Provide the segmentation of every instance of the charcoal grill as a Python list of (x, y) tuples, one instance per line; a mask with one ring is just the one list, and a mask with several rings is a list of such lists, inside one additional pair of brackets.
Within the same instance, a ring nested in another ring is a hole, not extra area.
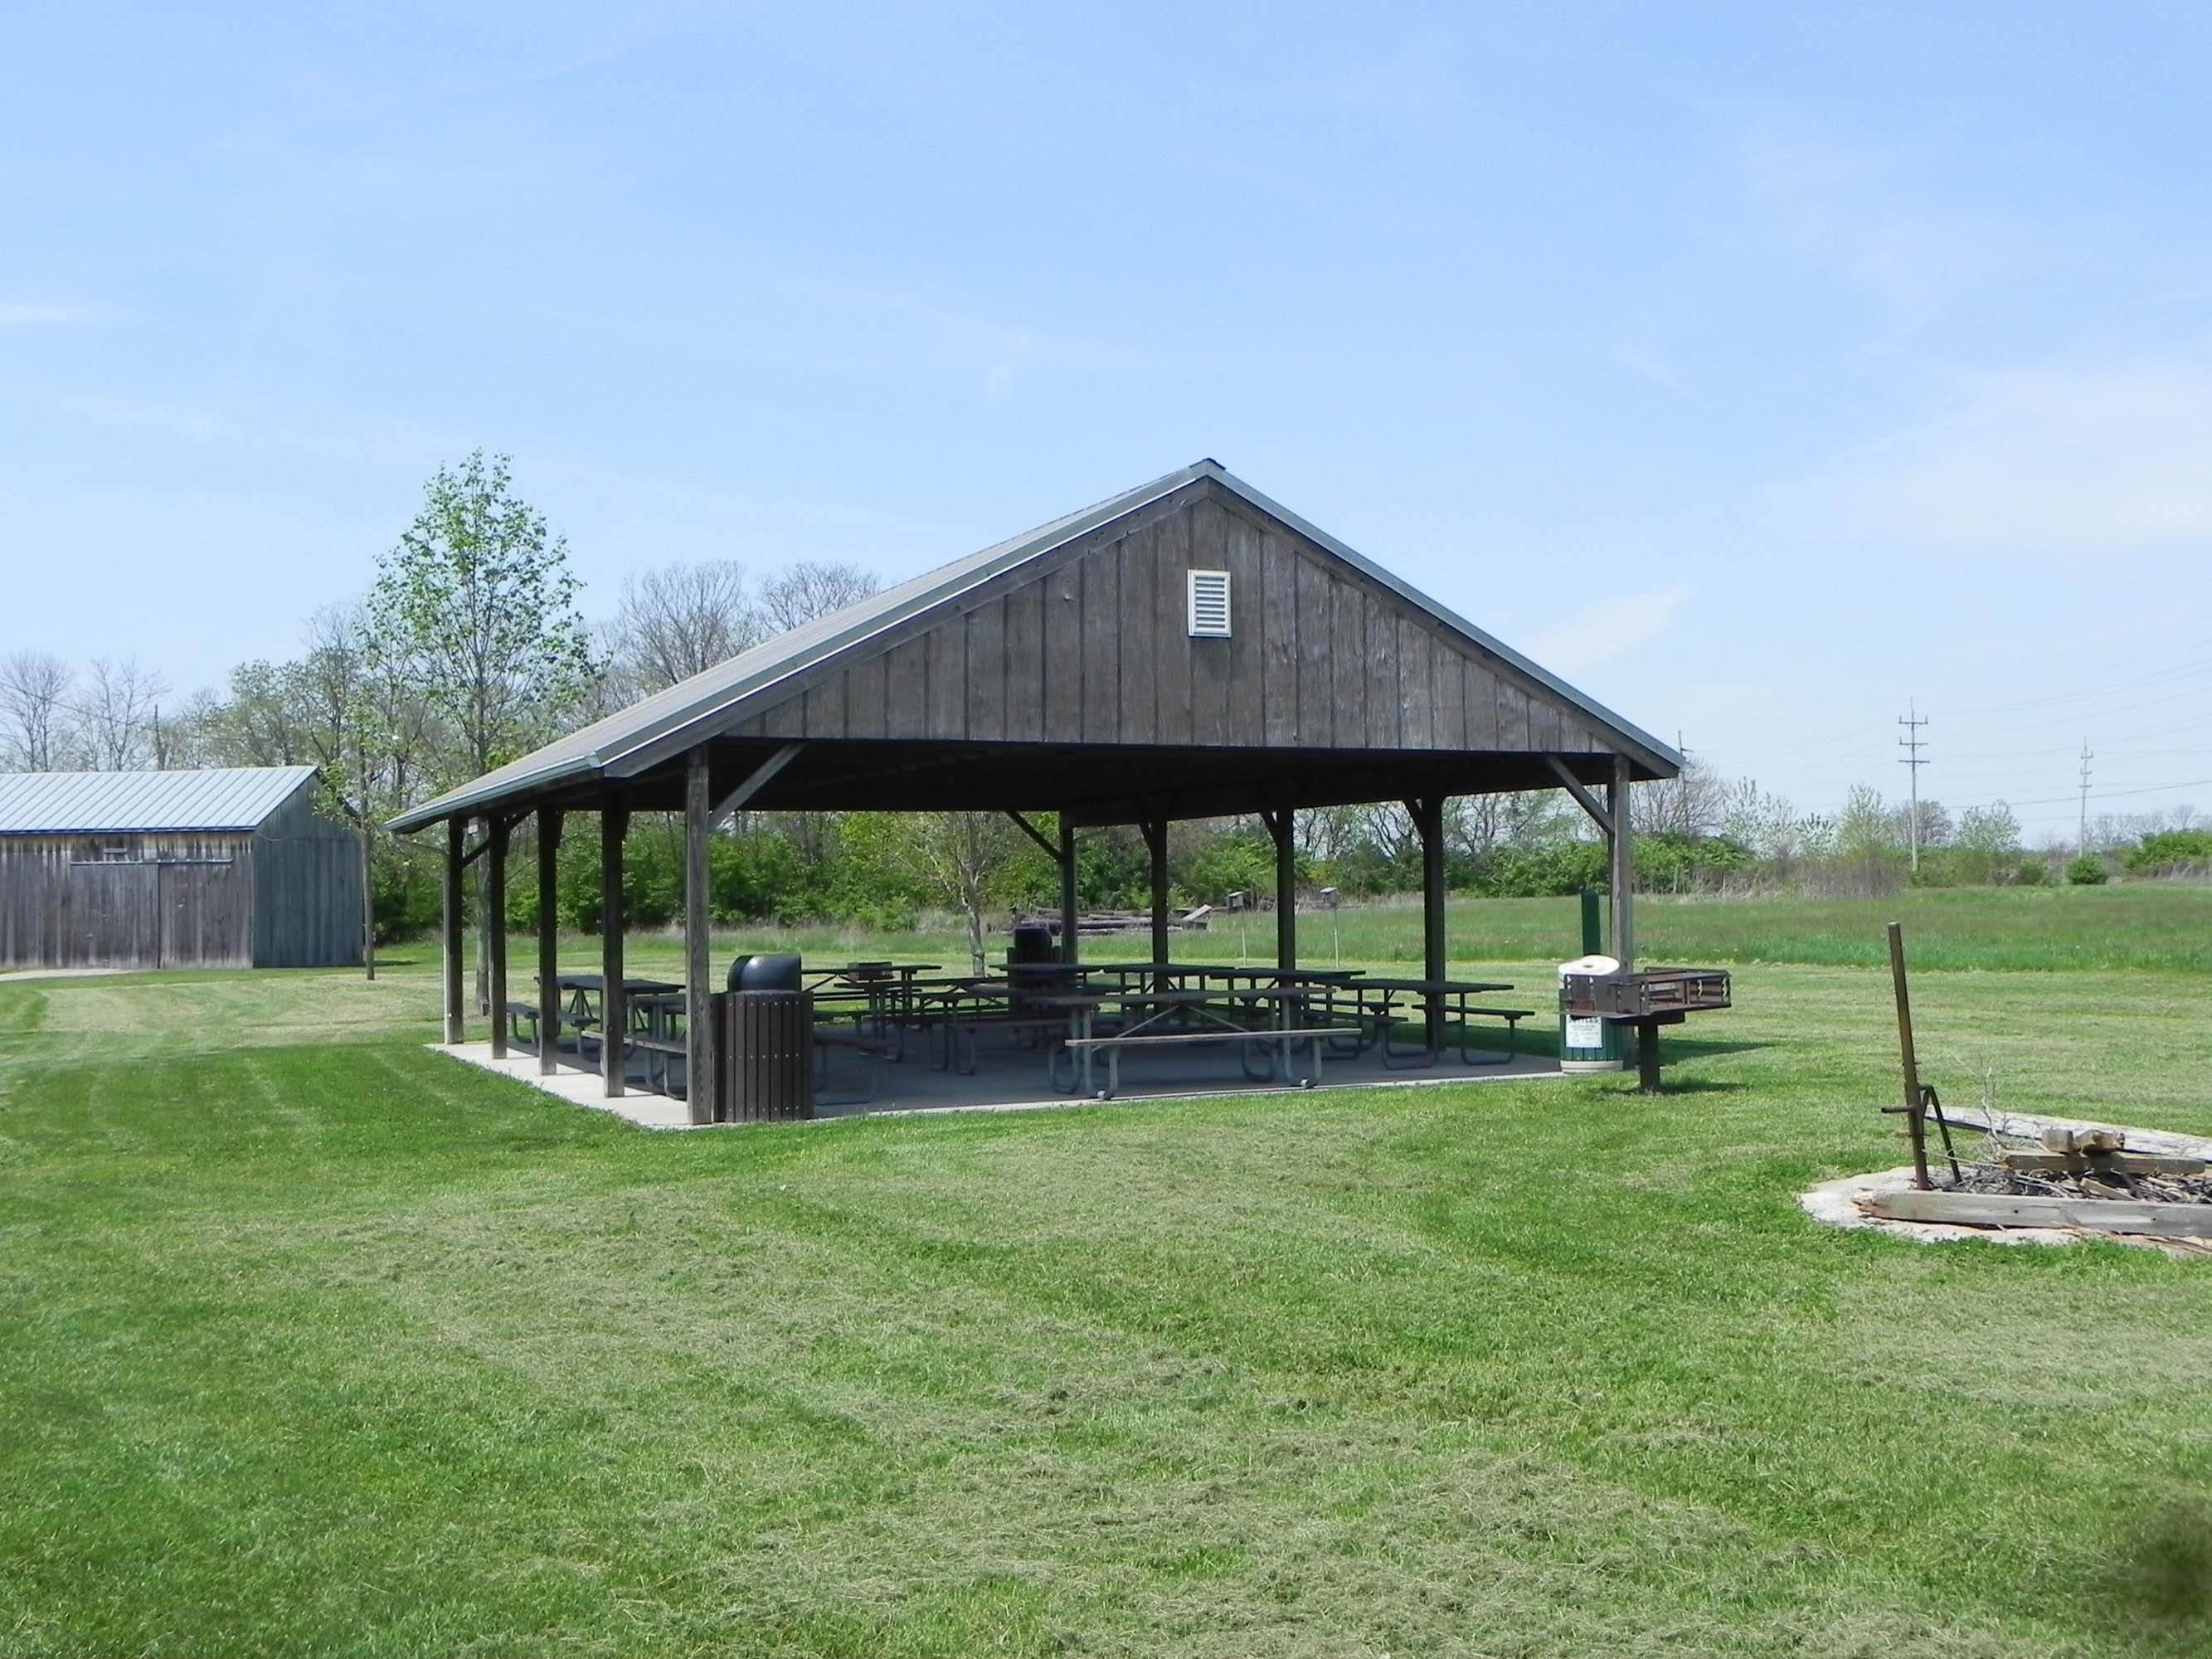
[(1639, 1087), (1645, 1092), (1658, 1092), (1660, 1086), (1659, 1026), (1682, 1023), (1692, 1012), (1731, 1007), (1730, 975), (1721, 969), (1665, 968), (1628, 973), (1564, 975), (1560, 994), (1565, 1012), (1571, 1017), (1597, 1018), (1637, 1030)]

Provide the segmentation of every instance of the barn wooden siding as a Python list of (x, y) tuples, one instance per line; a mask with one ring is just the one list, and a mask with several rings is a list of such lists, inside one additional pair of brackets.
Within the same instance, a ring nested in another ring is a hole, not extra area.
[[(0, 963), (10, 967), (250, 966), (253, 854), (246, 834), (163, 834), (0, 836)], [(103, 844), (125, 842), (126, 861), (97, 861)]]
[(363, 870), (361, 842), (356, 831), (324, 817), (314, 810), (311, 790), (302, 789), (263, 822), (253, 836), (254, 891), (252, 963), (258, 967), (309, 967), (357, 964), (361, 960)]
[[(1597, 755), (1611, 748), (1569, 704), (1521, 671), (1229, 492), (1200, 487), (1091, 532), (1040, 568), (1025, 566), (1009, 583), (986, 587), (950, 616), (889, 641), (884, 651), (826, 674), (803, 676), (788, 700), (733, 729), (732, 735), (761, 738), (948, 740)], [(1233, 632), (1228, 639), (1189, 636), (1185, 576), (1193, 568), (1230, 572)]]
[[(336, 966), (359, 963), (362, 871), (358, 837), (317, 816), (304, 788), (252, 832), (144, 832), (0, 836), (0, 967), (137, 968)], [(101, 859), (102, 849), (119, 842), (129, 856), (119, 861)]]

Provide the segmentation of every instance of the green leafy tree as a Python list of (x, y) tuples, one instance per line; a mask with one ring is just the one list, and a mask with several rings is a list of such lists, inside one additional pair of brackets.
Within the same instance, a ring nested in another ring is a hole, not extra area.
[(1008, 893), (1021, 885), (1024, 865), (1043, 856), (1003, 813), (971, 811), (927, 811), (897, 815), (853, 815), (844, 825), (848, 845), (854, 853), (958, 912), (964, 920), (972, 970), (980, 975), (985, 971), (985, 917)]
[(514, 494), (508, 457), (477, 450), (456, 466), (441, 466), (426, 485), (424, 506), (395, 548), (380, 560), (369, 601), (369, 640), (374, 656), (400, 669), (450, 728), (459, 750), (454, 759), (475, 776), (513, 757), (551, 731), (581, 698), (594, 672), (588, 629), (574, 603), (580, 585), (569, 569), (565, 539), (550, 535), (544, 516)]
[(2014, 870), (2019, 848), (2019, 823), (2008, 804), (2000, 799), (1987, 807), (1967, 807), (1959, 817), (1953, 842), (1961, 880), (1990, 885)]
[[(587, 628), (574, 603), (580, 584), (568, 568), (565, 540), (550, 534), (544, 516), (514, 493), (509, 458), (477, 450), (455, 466), (441, 465), (427, 484), (423, 506), (395, 548), (381, 558), (368, 602), (367, 653), (413, 688), (449, 733), (456, 752), (448, 757), (449, 781), (488, 772), (551, 732), (583, 696), (595, 673)], [(479, 863), (479, 927), (505, 926), (488, 913)], [(478, 1005), (489, 994), (483, 951), (478, 951)]]

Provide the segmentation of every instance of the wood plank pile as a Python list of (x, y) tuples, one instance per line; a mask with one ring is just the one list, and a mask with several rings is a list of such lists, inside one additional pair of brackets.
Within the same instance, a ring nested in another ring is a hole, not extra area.
[[(1149, 912), (1130, 911), (1101, 911), (1079, 915), (1077, 919), (1078, 935), (1098, 936), (1149, 932), (1152, 924)], [(1206, 931), (1212, 909), (1211, 906), (1202, 906), (1170, 918), (1168, 926), (1171, 931)], [(1056, 914), (1034, 913), (1017, 915), (1017, 923), (1042, 922), (1057, 928), (1059, 918)]]
[(1962, 1167), (1958, 1184), (1947, 1189), (1870, 1194), (1862, 1206), (1881, 1218), (1993, 1227), (2045, 1227), (2185, 1239), (2212, 1239), (2212, 1175), (2204, 1158), (2129, 1152), (2120, 1130), (2074, 1130), (2055, 1127), (2044, 1129), (2038, 1146), (2002, 1147), (1993, 1135), (1982, 1161)]

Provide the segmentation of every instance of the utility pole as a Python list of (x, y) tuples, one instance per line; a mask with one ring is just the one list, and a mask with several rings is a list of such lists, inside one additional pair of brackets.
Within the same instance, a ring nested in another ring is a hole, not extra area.
[(1919, 869), (1919, 821), (1917, 807), (1917, 772), (1928, 761), (1921, 757), (1919, 751), (1927, 744), (1918, 735), (1919, 729), (1930, 723), (1927, 718), (1917, 716), (1917, 702), (1909, 699), (1907, 716), (1899, 718), (1898, 724), (1906, 728), (1906, 735), (1899, 739), (1899, 745), (1908, 750), (1908, 756), (1900, 758), (1899, 763), (1908, 765), (1911, 782), (1908, 830), (1911, 870), (1917, 873)]
[(2080, 757), (2080, 777), (2079, 787), (2081, 796), (2080, 820), (2077, 841), (2077, 854), (2087, 854), (2088, 851), (2087, 838), (2087, 804), (2091, 781), (2090, 763), (2094, 755), (2085, 737)]

